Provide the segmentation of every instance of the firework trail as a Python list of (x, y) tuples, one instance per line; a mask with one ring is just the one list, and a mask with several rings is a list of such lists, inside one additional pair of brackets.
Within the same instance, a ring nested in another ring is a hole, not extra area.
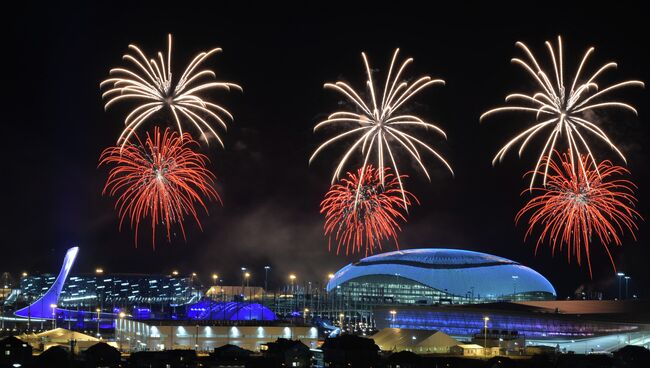
[(606, 71), (618, 66), (613, 62), (606, 63), (586, 78), (582, 77), (583, 69), (594, 50), (593, 46), (586, 51), (573, 77), (565, 76), (562, 40), (559, 36), (556, 49), (549, 41), (545, 42), (553, 67), (552, 72), (548, 73), (544, 71), (528, 47), (520, 41), (515, 45), (524, 51), (526, 59), (513, 58), (512, 62), (522, 67), (534, 80), (538, 89), (529, 94), (513, 93), (506, 97), (506, 102), (517, 102), (516, 104), (492, 109), (481, 115), (480, 120), (494, 113), (513, 111), (525, 112), (534, 115), (531, 126), (514, 137), (501, 148), (492, 161), (493, 165), (504, 158), (505, 154), (514, 146), (521, 143), (518, 150), (520, 157), (528, 142), (540, 133), (550, 129), (550, 134), (547, 138), (538, 159), (531, 178), (530, 189), (532, 189), (537, 174), (543, 175), (543, 184), (546, 185), (549, 167), (549, 163), (544, 164), (544, 171), (538, 172), (544, 157), (550, 156), (555, 149), (559, 137), (563, 134), (566, 141), (567, 148), (571, 150), (570, 161), (572, 170), (577, 170), (586, 178), (587, 174), (584, 162), (579, 158), (585, 152), (598, 172), (598, 166), (585, 136), (588, 133), (597, 137), (608, 145), (625, 161), (624, 155), (614, 144), (603, 130), (589, 117), (588, 113), (609, 108), (619, 108), (637, 113), (634, 107), (624, 102), (607, 99), (609, 94), (622, 88), (634, 86), (644, 87), (644, 83), (636, 80), (623, 81), (603, 88), (597, 84), (597, 78)]
[(159, 127), (155, 127), (153, 135), (148, 134), (144, 142), (135, 134), (135, 142), (120, 146), (110, 147), (104, 150), (100, 157), (100, 165), (112, 165), (103, 193), (117, 198), (115, 206), (120, 218), (120, 230), (124, 221), (128, 216), (132, 228), (135, 227), (135, 242), (137, 247), (138, 233), (140, 222), (150, 217), (152, 232), (152, 243), (155, 249), (155, 234), (158, 225), (165, 225), (168, 242), (171, 241), (172, 225), (178, 224), (185, 239), (184, 219), (188, 216), (194, 218), (200, 229), (201, 226), (195, 206), (198, 205), (208, 212), (204, 199), (222, 202), (214, 187), (215, 176), (205, 167), (209, 159), (204, 155), (193, 151), (191, 147), (199, 144), (187, 133), (181, 135), (166, 128), (162, 134)]
[(585, 168), (584, 175), (577, 173), (573, 168), (570, 151), (561, 155), (555, 151), (557, 159), (544, 157), (549, 170), (546, 187), (532, 188), (538, 195), (532, 198), (517, 214), (516, 221), (529, 214), (528, 227), (525, 237), (528, 238), (536, 228), (540, 228), (541, 232), (535, 248), (535, 254), (543, 242), (551, 243), (552, 254), (566, 246), (568, 262), (575, 257), (580, 266), (583, 251), (588, 264), (590, 278), (593, 274), (590, 257), (592, 240), (595, 235), (605, 249), (614, 268), (614, 263), (609, 247), (612, 243), (618, 246), (622, 245), (620, 237), (627, 229), (636, 240), (635, 232), (638, 228), (634, 218), (642, 218), (634, 208), (636, 201), (634, 194), (635, 185), (630, 181), (616, 177), (629, 174), (627, 169), (617, 166), (606, 160), (595, 166), (592, 159), (586, 155), (580, 156), (581, 165)]
[(223, 107), (206, 100), (200, 95), (208, 90), (222, 88), (230, 91), (231, 87), (241, 91), (241, 87), (234, 83), (214, 81), (215, 73), (207, 69), (200, 69), (202, 63), (212, 55), (222, 51), (219, 47), (196, 55), (177, 79), (173, 78), (171, 61), (172, 39), (171, 33), (168, 37), (168, 49), (165, 57), (160, 51), (155, 57), (149, 59), (138, 46), (131, 44), (128, 49), (134, 54), (125, 54), (122, 59), (131, 63), (131, 68), (114, 68), (109, 71), (110, 77), (99, 84), (101, 89), (108, 87), (101, 97), (106, 100), (105, 109), (118, 102), (125, 100), (138, 102), (125, 119), (125, 128), (119, 136), (118, 143), (123, 147), (140, 126), (157, 112), (166, 107), (170, 110), (181, 137), (183, 133), (182, 121), (191, 123), (200, 133), (204, 140), (208, 142), (207, 130), (223, 147), (223, 142), (209, 121), (214, 120), (225, 130), (227, 126), (222, 115), (232, 120), (232, 115)]
[(373, 253), (375, 248), (381, 249), (381, 241), (392, 239), (398, 249), (397, 234), (400, 230), (399, 221), (406, 221), (405, 215), (407, 206), (414, 202), (418, 203), (416, 197), (408, 191), (403, 191), (400, 186), (400, 180), (391, 171), (388, 167), (383, 167), (382, 172), (371, 165), (358, 169), (356, 173), (347, 172), (347, 178), (341, 179), (339, 183), (333, 184), (322, 202), (320, 212), (325, 214), (325, 236), (329, 235), (329, 246), (331, 251), (332, 236), (337, 241), (337, 255), (341, 247), (345, 247), (346, 254), (360, 252), (364, 247), (366, 256)]
[(417, 163), (430, 181), (430, 175), (422, 160), (420, 150), (424, 149), (440, 160), (453, 175), (453, 169), (439, 153), (412, 133), (409, 129), (421, 129), (434, 131), (446, 138), (444, 131), (435, 125), (427, 122), (418, 116), (402, 112), (414, 96), (425, 88), (434, 85), (444, 85), (445, 81), (427, 76), (421, 77), (410, 83), (402, 78), (403, 72), (413, 59), (409, 58), (400, 64), (395, 72), (395, 67), (399, 49), (395, 49), (382, 91), (376, 88), (369, 63), (365, 53), (362, 54), (367, 76), (366, 86), (370, 97), (368, 103), (346, 82), (326, 83), (324, 87), (339, 92), (354, 105), (356, 111), (337, 111), (329, 115), (327, 119), (314, 126), (314, 131), (330, 126), (338, 126), (347, 130), (328, 139), (317, 148), (310, 158), (309, 163), (325, 148), (344, 139), (355, 137), (354, 142), (348, 147), (340, 160), (332, 178), (332, 184), (338, 179), (348, 160), (356, 150), (360, 150), (363, 160), (361, 177), (365, 177), (365, 170), (372, 154), (376, 154), (376, 164), (380, 177), (380, 183), (384, 183), (384, 164), (387, 159), (394, 169), (401, 193), (404, 207), (408, 207), (407, 193), (404, 189), (394, 152), (398, 147), (406, 151)]

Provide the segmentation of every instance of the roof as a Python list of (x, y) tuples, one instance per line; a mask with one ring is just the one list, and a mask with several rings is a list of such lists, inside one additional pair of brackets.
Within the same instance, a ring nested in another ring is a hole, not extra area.
[(346, 282), (359, 277), (377, 275), (386, 275), (406, 278), (438, 290), (459, 296), (465, 296), (470, 290), (474, 290), (476, 296), (487, 297), (496, 297), (515, 293), (538, 292), (544, 292), (556, 295), (555, 290), (548, 280), (537, 272), (530, 268), (508, 259), (484, 253), (456, 249), (425, 248), (395, 251), (383, 253), (364, 258), (357, 262), (349, 264), (337, 272), (327, 285), (328, 292)]
[(384, 328), (371, 337), (382, 350), (391, 350), (414, 349), (419, 348), (426, 349), (447, 348), (458, 344), (459, 342), (443, 332), (434, 330), (426, 330), (395, 328)]
[(483, 349), (483, 346), (476, 344), (459, 344), (455, 346), (462, 348), (463, 349)]
[(84, 341), (100, 341), (98, 338), (78, 332), (69, 330), (62, 328), (57, 328), (55, 329), (46, 331), (35, 335), (36, 339), (44, 338), (50, 341), (55, 342), (68, 342), (69, 340)]

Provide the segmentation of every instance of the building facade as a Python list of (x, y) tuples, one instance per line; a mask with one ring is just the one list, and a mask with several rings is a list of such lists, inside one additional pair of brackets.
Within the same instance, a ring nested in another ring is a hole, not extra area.
[(193, 323), (188, 321), (138, 321), (126, 319), (117, 319), (115, 335), (122, 350), (131, 351), (177, 349), (195, 349), (199, 351), (213, 351), (214, 348), (229, 344), (253, 351), (260, 351), (263, 345), (275, 341), (279, 338), (294, 340), (299, 340), (309, 347), (316, 347), (319, 337), (317, 328), (305, 325), (286, 325), (256, 322), (222, 325), (209, 325)]
[[(134, 305), (183, 305), (199, 299), (198, 285), (193, 285), (193, 278), (168, 275), (118, 274), (105, 274), (98, 275), (92, 274), (90, 275), (70, 275), (65, 282), (59, 296), (57, 303), (62, 308), (92, 307), (101, 306), (106, 310)], [(45, 274), (23, 277), (20, 282), (20, 298), (24, 301), (35, 300), (49, 290), (56, 279), (56, 275)]]

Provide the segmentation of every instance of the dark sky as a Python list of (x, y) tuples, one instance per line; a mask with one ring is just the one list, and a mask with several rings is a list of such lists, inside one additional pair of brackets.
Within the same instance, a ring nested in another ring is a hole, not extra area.
[[(399, 238), (402, 248), (445, 247), (483, 251), (516, 260), (543, 273), (565, 297), (582, 284), (613, 295), (616, 279), (599, 243), (593, 242), (594, 279), (590, 282), (586, 266), (568, 265), (563, 254), (553, 258), (546, 246), (534, 257), (534, 240), (523, 242), (524, 225), (515, 226), (513, 217), (527, 198), (519, 195), (528, 183), (521, 176), (532, 166), (542, 142), (535, 142), (520, 161), (514, 152), (494, 168), (490, 162), (495, 152), (526, 123), (520, 115), (502, 115), (479, 125), (478, 115), (499, 103), (512, 90), (528, 91), (532, 86), (529, 76), (508, 61), (518, 53), (513, 43), (523, 40), (545, 61), (544, 41), (564, 36), (567, 70), (572, 70), (588, 46), (597, 46), (590, 68), (616, 59), (620, 68), (603, 76), (601, 84), (630, 79), (650, 80), (646, 13), (620, 1), (598, 9), (585, 4), (521, 2), (514, 6), (473, 6), (421, 8), (402, 2), (361, 7), (332, 2), (317, 8), (305, 5), (264, 7), (238, 1), (236, 6), (214, 1), (204, 3), (178, 2), (171, 8), (158, 2), (149, 6), (111, 2), (47, 8), (27, 5), (9, 15), (9, 46), (5, 45), (3, 136), (3, 174), (0, 271), (54, 272), (59, 266), (66, 248), (77, 244), (81, 249), (75, 272), (89, 272), (99, 265), (111, 272), (198, 272), (205, 277), (216, 270), (230, 283), (238, 283), (239, 266), (252, 268), (254, 283), (262, 284), (263, 265), (272, 265), (271, 279), (276, 286), (292, 271), (302, 280), (325, 281), (326, 275), (356, 258), (329, 254), (318, 208), (343, 145), (328, 151), (309, 168), (307, 158), (327, 135), (314, 135), (311, 128), (338, 105), (339, 96), (322, 88), (323, 83), (343, 79), (358, 87), (364, 82), (361, 51), (367, 52), (374, 67), (383, 73), (395, 46), (416, 59), (408, 75), (412, 77), (427, 74), (447, 80), (447, 86), (428, 89), (414, 100), (413, 111), (445, 128), (449, 138), (446, 142), (433, 135), (425, 137), (452, 163), (457, 175), (452, 178), (433, 157), (427, 158), (433, 180), (430, 184), (403, 155), (398, 158), (410, 176), (408, 187), (422, 202), (412, 210)], [(186, 243), (179, 235), (170, 243), (161, 240), (154, 251), (146, 240), (136, 250), (130, 228), (119, 230), (112, 199), (100, 195), (107, 170), (96, 167), (100, 151), (114, 143), (123, 126), (124, 107), (104, 112), (98, 85), (125, 52), (129, 43), (136, 43), (150, 54), (166, 47), (166, 34), (174, 34), (174, 66), (181, 67), (196, 53), (219, 45), (225, 51), (205, 63), (223, 80), (240, 83), (244, 93), (213, 92), (208, 96), (229, 108), (236, 118), (225, 136), (225, 151), (213, 145), (203, 151), (210, 156), (224, 205), (211, 205), (209, 217), (202, 215), (203, 233), (190, 223)], [(639, 117), (626, 113), (600, 114), (600, 123), (628, 157), (633, 180), (638, 184), (639, 212), (650, 217), (648, 90), (629, 89), (617, 95), (638, 107)], [(637, 242), (626, 234), (623, 246), (614, 250), (616, 265), (632, 276), (631, 290), (648, 296), (648, 222), (640, 222)], [(595, 145), (600, 157), (617, 158), (611, 150)]]

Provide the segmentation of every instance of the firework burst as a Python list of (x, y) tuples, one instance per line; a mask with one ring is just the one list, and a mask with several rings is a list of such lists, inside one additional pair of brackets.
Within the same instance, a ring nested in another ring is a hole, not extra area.
[(551, 130), (538, 159), (531, 178), (530, 189), (533, 187), (536, 175), (543, 175), (543, 182), (546, 186), (549, 167), (548, 161), (544, 166), (544, 170), (538, 173), (544, 158), (551, 155), (560, 136), (564, 135), (568, 149), (572, 152), (570, 159), (572, 170), (578, 170), (586, 179), (587, 171), (581, 156), (581, 150), (587, 154), (597, 172), (598, 166), (584, 134), (588, 133), (597, 137), (608, 145), (625, 161), (624, 155), (614, 144), (603, 130), (590, 117), (588, 113), (608, 108), (620, 108), (636, 113), (635, 107), (623, 102), (605, 99), (610, 93), (625, 87), (638, 86), (643, 87), (645, 83), (635, 80), (624, 81), (602, 88), (597, 83), (598, 77), (606, 71), (618, 66), (613, 62), (606, 63), (585, 79), (582, 75), (583, 69), (594, 50), (593, 46), (586, 51), (573, 77), (565, 77), (562, 38), (558, 36), (557, 49), (548, 40), (546, 44), (554, 70), (550, 73), (544, 71), (528, 47), (520, 41), (515, 45), (523, 50), (528, 60), (513, 57), (512, 62), (524, 68), (533, 78), (539, 89), (530, 94), (514, 93), (506, 96), (506, 102), (520, 102), (516, 104), (492, 109), (484, 113), (480, 119), (499, 112), (518, 111), (534, 114), (532, 125), (505, 144), (498, 152), (492, 162), (501, 161), (507, 152), (514, 146), (521, 143), (518, 151), (520, 156), (529, 141), (539, 133), (547, 129)]
[(208, 160), (206, 156), (193, 151), (192, 146), (198, 145), (187, 132), (181, 135), (166, 128), (163, 134), (157, 126), (152, 136), (148, 133), (144, 144), (135, 133), (135, 143), (129, 143), (124, 146), (108, 147), (100, 156), (100, 165), (112, 165), (102, 194), (118, 197), (115, 206), (120, 218), (120, 229), (127, 216), (130, 220), (131, 227), (135, 229), (135, 241), (137, 246), (139, 223), (149, 217), (151, 221), (153, 247), (155, 247), (156, 226), (165, 225), (167, 240), (171, 240), (172, 226), (177, 223), (185, 239), (184, 219), (189, 216), (195, 219), (200, 229), (201, 226), (195, 206), (198, 205), (208, 212), (204, 199), (220, 201), (220, 197), (214, 188), (214, 175), (205, 167)]
[(160, 51), (156, 57), (148, 59), (138, 46), (132, 44), (128, 47), (134, 54), (124, 54), (123, 59), (132, 64), (132, 68), (114, 68), (110, 70), (110, 77), (99, 84), (101, 88), (108, 87), (101, 97), (106, 100), (105, 109), (120, 101), (127, 100), (137, 101), (138, 103), (125, 118), (125, 128), (119, 137), (118, 142), (123, 147), (140, 126), (157, 112), (167, 106), (182, 137), (183, 132), (182, 121), (190, 122), (200, 133), (205, 141), (208, 142), (207, 130), (223, 147), (223, 142), (209, 121), (214, 120), (225, 130), (227, 126), (222, 115), (232, 120), (232, 115), (223, 107), (205, 100), (201, 95), (207, 90), (222, 88), (230, 91), (231, 87), (241, 91), (241, 87), (234, 83), (214, 81), (215, 73), (207, 69), (200, 69), (202, 63), (212, 55), (222, 51), (219, 47), (196, 55), (188, 65), (178, 79), (174, 80), (171, 62), (172, 38), (171, 33), (168, 37), (168, 49), (165, 58)]
[(634, 207), (636, 200), (634, 193), (635, 186), (631, 181), (615, 177), (630, 174), (627, 169), (617, 166), (606, 160), (595, 166), (592, 159), (586, 155), (580, 156), (581, 165), (585, 168), (584, 175), (575, 172), (571, 160), (571, 151), (561, 155), (554, 151), (559, 161), (549, 158), (545, 158), (549, 171), (546, 187), (532, 188), (540, 194), (531, 199), (516, 215), (516, 223), (525, 215), (530, 214), (527, 231), (525, 237), (530, 236), (535, 228), (540, 227), (541, 231), (535, 249), (536, 254), (541, 242), (549, 241), (553, 255), (558, 247), (560, 251), (566, 245), (568, 262), (575, 257), (580, 266), (583, 251), (588, 264), (590, 277), (592, 273), (590, 256), (592, 239), (596, 236), (605, 249), (615, 270), (615, 265), (609, 247), (612, 243), (617, 246), (621, 245), (621, 236), (627, 229), (636, 240), (634, 232), (638, 229), (634, 219), (641, 217)]
[[(356, 173), (347, 172), (347, 178), (341, 179), (339, 183), (333, 184), (322, 202), (320, 212), (325, 214), (326, 220), (324, 228), (326, 236), (329, 235), (329, 246), (331, 251), (332, 236), (337, 241), (337, 255), (341, 247), (345, 247), (346, 254), (360, 252), (364, 247), (366, 256), (373, 253), (375, 248), (381, 249), (382, 241), (392, 239), (398, 249), (397, 233), (400, 229), (399, 222), (406, 221), (405, 214), (407, 206), (413, 201), (417, 203), (417, 198), (409, 192), (401, 189), (400, 179), (392, 173), (389, 168), (385, 167), (379, 170), (370, 165), (366, 167), (358, 169)], [(401, 179), (407, 177), (403, 175)]]
[[(373, 152), (376, 156), (376, 163), (380, 178), (380, 183), (384, 183), (384, 164), (387, 158), (395, 171), (404, 207), (408, 207), (407, 193), (403, 187), (394, 151), (398, 147), (406, 151), (417, 163), (430, 181), (430, 175), (422, 160), (420, 150), (424, 149), (440, 160), (453, 175), (453, 169), (442, 156), (430, 146), (409, 132), (406, 128), (419, 128), (436, 132), (446, 138), (445, 131), (417, 116), (399, 112), (404, 110), (407, 103), (419, 92), (432, 85), (444, 85), (444, 81), (427, 76), (421, 77), (410, 83), (401, 78), (406, 67), (414, 61), (411, 57), (406, 60), (394, 71), (399, 49), (395, 49), (384, 85), (383, 91), (376, 88), (369, 63), (365, 53), (362, 54), (367, 76), (366, 86), (370, 97), (368, 103), (346, 82), (327, 83), (323, 86), (338, 92), (355, 105), (355, 111), (338, 111), (330, 114), (327, 119), (315, 125), (314, 131), (333, 125), (347, 128), (345, 132), (336, 135), (320, 145), (310, 158), (309, 163), (325, 148), (341, 140), (354, 137), (355, 141), (347, 149), (340, 160), (332, 178), (332, 184), (338, 179), (348, 160), (355, 151), (360, 150), (363, 161), (360, 177), (365, 177), (364, 171)], [(359, 187), (357, 193), (361, 192)]]

